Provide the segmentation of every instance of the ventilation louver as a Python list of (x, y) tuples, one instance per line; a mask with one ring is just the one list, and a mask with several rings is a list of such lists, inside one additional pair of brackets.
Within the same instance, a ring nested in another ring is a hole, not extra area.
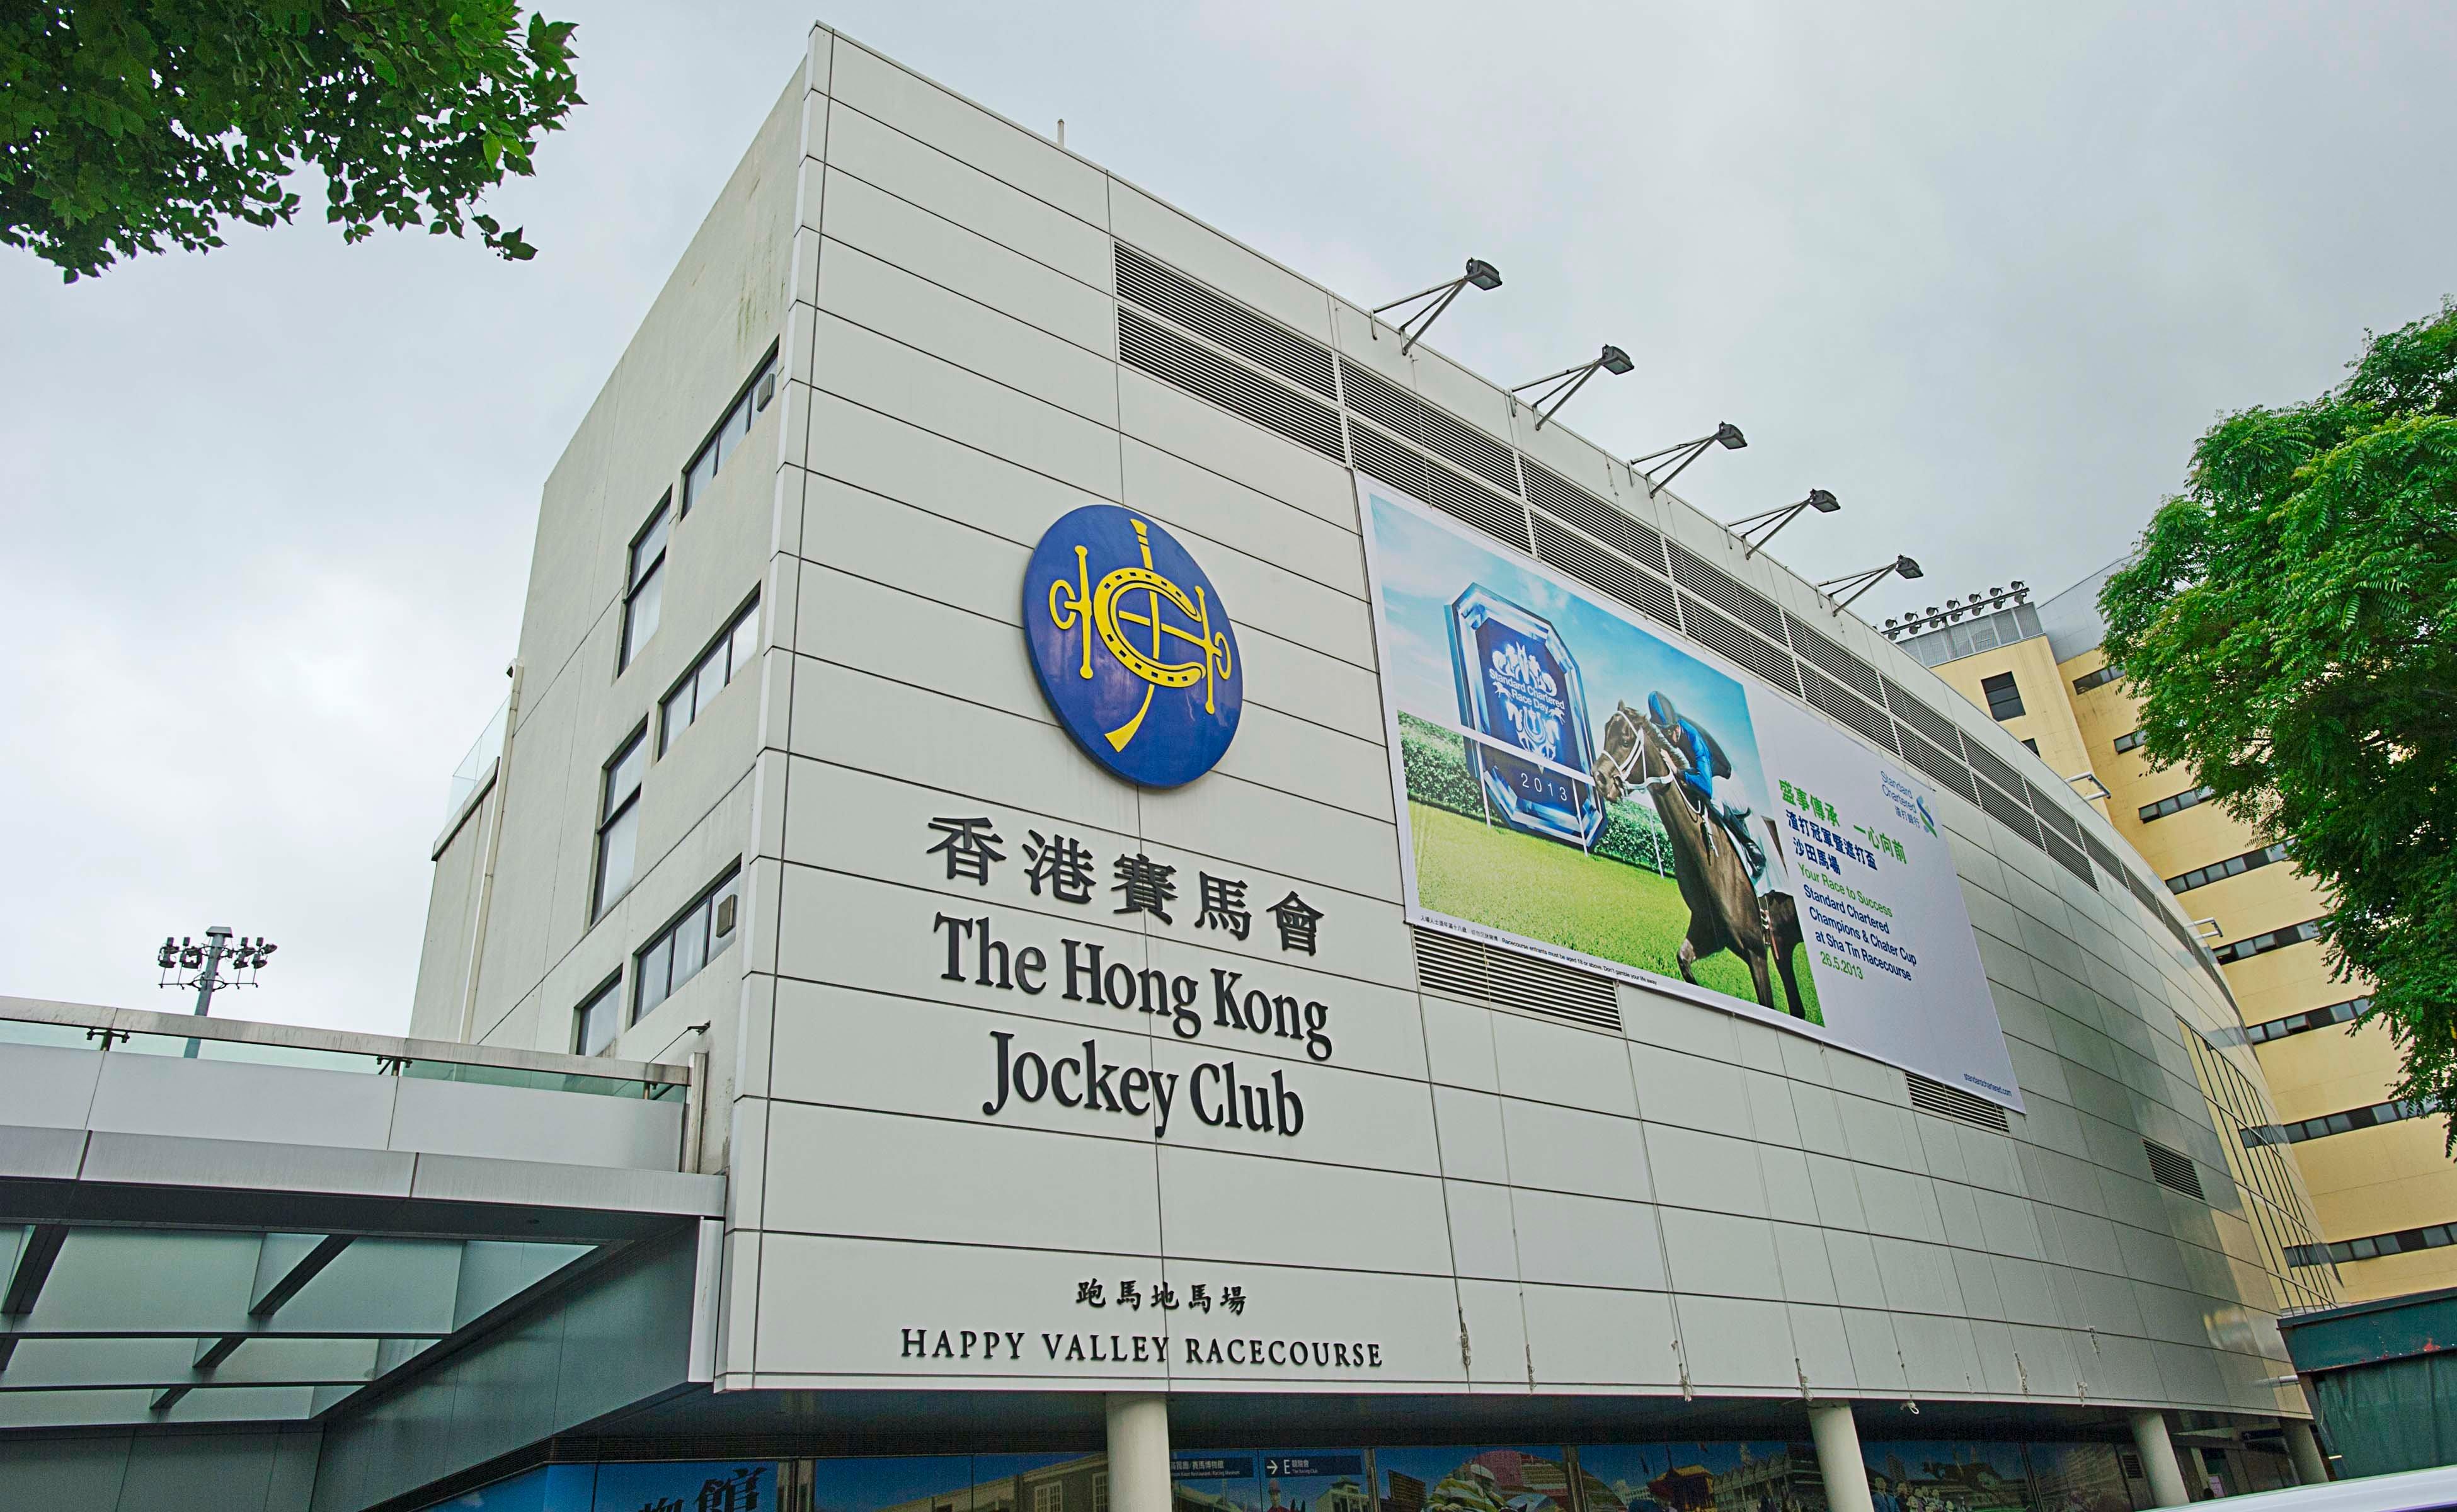
[(1540, 511), (1531, 515), (1538, 555), (1548, 563), (1626, 605), (1659, 620), (1677, 632), (1681, 630), (1671, 585), (1645, 572), (1617, 553), (1606, 551), (1576, 531), (1555, 522)]
[(1522, 505), (1389, 440), (1366, 424), (1352, 426), (1356, 467), (1523, 552), (1531, 551), (1525, 512)]
[(2019, 806), (2029, 808), (2026, 783), (2012, 765), (1987, 749), (1982, 741), (1975, 736), (1964, 741), (1964, 748), (1969, 763), (1976, 775), (1995, 784)]
[(1837, 643), (1786, 612), (1785, 619), (1792, 648), (1803, 660), (1848, 686), (1873, 704), (1884, 703), (1881, 679), (1874, 668)]
[(1685, 592), (1679, 595), (1683, 620), (1692, 637), (1728, 659), (1755, 673), (1782, 690), (1799, 696), (1800, 689), (1792, 659), (1786, 651), (1781, 650)]
[(1458, 418), (1395, 386), (1349, 360), (1339, 362), (1347, 407), (1516, 496), (1519, 489), (1514, 452)]
[(1234, 353), (1307, 388), (1328, 400), (1336, 398), (1333, 357), (1329, 349), (1174, 272), (1122, 242), (1115, 247), (1117, 293)]
[(1670, 546), (1672, 577), (1677, 584), (1776, 643), (1785, 644), (1784, 615), (1772, 601), (1704, 561), (1676, 542)]
[(1120, 357), (1123, 362), (1345, 465), (1347, 460), (1339, 416), (1334, 410), (1123, 307), (1118, 310)]
[(1594, 493), (1522, 457), (1520, 461), (1528, 496), (1537, 506), (1628, 556), (1660, 576), (1667, 573), (1663, 539), (1654, 528), (1631, 517)]
[(2026, 784), (2032, 807), (2039, 817), (2044, 827), (2075, 846), (2082, 845), (2084, 834), (2080, 824), (2043, 790), (2033, 784)]
[(2050, 857), (2087, 885), (2097, 891), (2098, 885), (2088, 859), (2081, 849), (2070, 843), (2053, 831), (2042, 828), (2041, 840)]
[(1999, 1133), (2010, 1133), (2010, 1122), (2005, 1108), (1973, 1094), (1913, 1072), (1906, 1072), (1910, 1101), (1918, 1110)]
[(2126, 870), (2120, 863), (2115, 853), (2096, 837), (2085, 830), (2080, 837), (2091, 859), (2099, 869), (2112, 875), (2123, 875)]
[(1889, 678), (1881, 678), (1888, 704), (1897, 721), (1916, 731), (1959, 764), (1963, 747), (1957, 731), (1951, 722), (1935, 712)]
[(1615, 985), (1608, 978), (1424, 928), (1413, 928), (1418, 978), (1421, 989), (1479, 1001), (1615, 1032), (1621, 1028)]
[(2035, 820), (2027, 808), (2002, 791), (1993, 783), (1983, 778), (1975, 784), (1979, 804), (1983, 811), (2035, 847), (2043, 848)]
[(2197, 1167), (2188, 1157), (2162, 1145), (2145, 1138), (2142, 1143), (2154, 1178), (2163, 1187), (2197, 1200), (2207, 1201)]
[(1901, 755), (1946, 789), (1973, 803), (1978, 801), (1974, 781), (1967, 767), (1926, 739), (1908, 721), (1898, 725)]
[(1803, 694), (1808, 703), (1888, 751), (1897, 751), (1892, 724), (1886, 715), (1849, 692), (1843, 684), (1828, 678), (1813, 667), (1805, 663), (1799, 667)]

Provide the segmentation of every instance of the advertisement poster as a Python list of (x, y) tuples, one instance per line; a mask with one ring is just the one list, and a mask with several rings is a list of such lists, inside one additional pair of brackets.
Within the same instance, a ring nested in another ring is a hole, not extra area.
[(1930, 785), (1745, 673), (1659, 633), (1632, 611), (1492, 543), (1394, 488), (1358, 476), (1412, 922), (1749, 1013), (2018, 1109), (2019, 1096)]

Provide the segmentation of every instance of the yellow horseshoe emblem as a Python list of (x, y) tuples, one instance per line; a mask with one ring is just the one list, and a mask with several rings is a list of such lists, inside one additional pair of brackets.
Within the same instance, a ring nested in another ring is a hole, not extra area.
[[(1199, 587), (1191, 597), (1171, 580), (1154, 570), (1146, 521), (1132, 521), (1143, 564), (1108, 571), (1095, 587), (1089, 581), (1087, 549), (1076, 546), (1077, 579), (1056, 578), (1050, 584), (1046, 601), (1053, 625), (1063, 632), (1086, 621), (1119, 664), (1148, 685), (1142, 704), (1132, 718), (1104, 736), (1119, 752), (1133, 740), (1158, 688), (1188, 689), (1200, 680), (1206, 687), (1205, 712), (1216, 713), (1216, 679), (1233, 674), (1227, 626), (1214, 632), (1207, 595)], [(1167, 636), (1202, 649), (1199, 660), (1163, 661)], [(1196, 627), (1191, 632), (1164, 619), (1161, 607), (1164, 598)], [(1084, 636), (1079, 676), (1092, 678), (1091, 634)], [(1125, 624), (1149, 632), (1149, 652), (1128, 640)]]

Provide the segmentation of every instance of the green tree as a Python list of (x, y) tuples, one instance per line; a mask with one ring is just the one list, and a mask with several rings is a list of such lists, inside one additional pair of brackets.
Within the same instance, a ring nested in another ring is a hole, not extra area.
[(2222, 419), (2197, 445), (2186, 489), (2154, 515), (2133, 562), (2110, 579), (2100, 598), (2109, 658), (2142, 699), (2146, 754), (2188, 770), (2237, 818), (2293, 846), (2296, 865), (2335, 896), (2322, 929), (2333, 966), (2375, 983), (2368, 1019), (2387, 1025), (2404, 1059), (2397, 1096), (2457, 1111), (2457, 302), (2367, 342), (2345, 383), (2303, 405), (2248, 409)]
[(471, 207), (507, 176), (531, 174), (533, 149), (580, 101), (569, 54), (570, 24), (523, 16), (513, 0), (7, 0), (0, 4), (0, 242), (32, 250), (75, 280), (141, 252), (218, 247), (226, 218), (262, 225), (291, 220), (300, 201), (284, 182), (303, 163), (320, 168), (326, 180), (326, 217), (354, 243), (381, 225), (465, 236), (470, 226), (502, 257), (522, 260), (535, 254), (522, 235)]

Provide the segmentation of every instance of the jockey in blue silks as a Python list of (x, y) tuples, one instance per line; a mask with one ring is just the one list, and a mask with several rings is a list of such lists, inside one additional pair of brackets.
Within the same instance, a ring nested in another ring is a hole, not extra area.
[(1746, 821), (1751, 810), (1717, 799), (1713, 790), (1713, 779), (1731, 776), (1733, 769), (1725, 754), (1709, 731), (1680, 713), (1665, 694), (1654, 691), (1646, 699), (1650, 716), (1685, 761), (1685, 768), (1677, 774), (1679, 783), (1702, 812), (1717, 820), (1740, 846), (1753, 881), (1764, 876), (1767, 860), (1763, 847), (1749, 833)]

